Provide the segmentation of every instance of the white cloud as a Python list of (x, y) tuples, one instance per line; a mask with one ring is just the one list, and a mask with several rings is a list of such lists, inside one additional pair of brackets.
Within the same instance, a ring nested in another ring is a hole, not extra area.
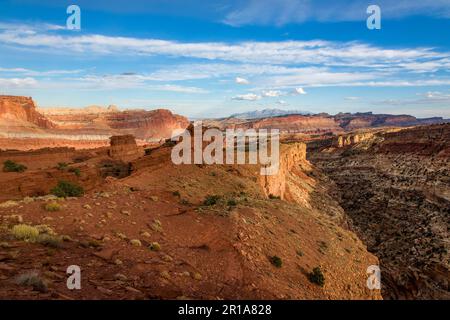
[(56, 70), (40, 71), (32, 70), (24, 68), (6, 68), (0, 67), (0, 72), (4, 73), (8, 73), (21, 74), (31, 76), (50, 76), (65, 75), (78, 74), (84, 71), (80, 69), (76, 70)]
[(236, 77), (235, 79), (235, 83), (243, 85), (245, 85), (249, 84), (249, 81), (247, 79), (239, 77)]
[(345, 97), (345, 100), (350, 101), (357, 101), (361, 98), (353, 96), (348, 96), (350, 97)]
[(7, 27), (7, 25), (0, 26), (0, 43), (23, 48), (33, 48), (45, 50), (50, 53), (65, 53), (69, 50), (72, 54), (103, 55), (139, 55), (143, 56), (158, 55), (178, 57), (188, 57), (210, 61), (217, 60), (243, 63), (264, 64), (303, 64), (327, 66), (352, 67), (360, 67), (377, 69), (395, 66), (400, 67), (404, 66), (406, 70), (416, 67), (423, 68), (423, 64), (433, 62), (432, 70), (447, 70), (450, 54), (437, 52), (430, 48), (398, 49), (387, 49), (356, 42), (337, 42), (317, 40), (305, 41), (286, 41), (264, 42), (249, 41), (238, 43), (208, 42), (181, 42), (165, 40), (107, 36), (95, 34), (78, 35), (78, 33), (61, 35), (56, 31)]
[[(221, 81), (233, 79), (239, 84), (248, 84), (250, 79), (256, 90), (262, 90), (260, 97), (275, 97), (285, 94), (306, 94), (304, 88), (330, 86), (349, 86), (392, 87), (445, 85), (449, 85), (450, 52), (443, 52), (430, 48), (402, 48), (390, 49), (358, 42), (343, 42), (316, 40), (306, 41), (279, 41), (269, 42), (247, 41), (234, 43), (218, 42), (181, 42), (165, 40), (107, 36), (92, 34), (61, 32), (59, 27), (0, 24), (0, 47), (5, 46), (22, 50), (43, 50), (46, 55), (65, 54), (69, 50), (81, 59), (102, 59), (107, 55), (118, 57), (128, 54), (145, 59), (150, 56), (162, 56), (172, 58), (189, 57), (189, 63), (164, 65), (161, 69), (144, 71), (140, 74), (131, 73), (105, 76), (90, 74), (85, 75), (86, 70), (32, 70), (24, 68), (0, 68), (1, 78), (48, 77), (67, 76), (66, 81), (78, 87), (90, 89), (108, 89), (147, 88), (182, 92), (201, 93), (207, 91), (190, 85), (181, 86), (179, 81), (214, 79)], [(85, 76), (68, 77), (80, 73)], [(53, 86), (60, 86), (55, 79)], [(178, 63), (181, 59), (172, 59)]]
[(299, 87), (300, 88), (295, 88), (294, 90), (294, 94), (305, 95), (306, 93), (306, 92), (303, 88)]
[[(290, 23), (302, 23), (308, 21), (317, 21), (321, 22), (338, 21), (363, 21), (367, 18), (366, 9), (370, 3), (364, 0), (349, 0), (345, 1), (319, 0), (312, 1), (308, 0), (252, 0), (240, 2), (229, 11), (223, 21), (225, 23), (233, 26), (252, 25), (276, 25), (280, 26)], [(431, 1), (415, 0), (377, 0), (376, 4), (382, 8), (383, 19), (398, 18), (419, 14), (427, 16), (450, 17), (450, 2), (446, 0), (435, 0)]]
[(255, 101), (261, 99), (261, 97), (262, 96), (251, 93), (247, 93), (249, 94), (238, 95), (232, 98), (232, 100), (245, 101)]
[(182, 93), (201, 94), (208, 93), (208, 91), (204, 89), (196, 87), (189, 87), (185, 86), (173, 85), (165, 84), (167, 85), (155, 86), (150, 86), (148, 87), (154, 90), (169, 91)]
[(34, 87), (36, 86), (38, 82), (33, 78), (28, 77), (26, 78), (0, 78), (0, 85), (1, 87), (10, 88), (25, 88)]
[(263, 97), (278, 97), (284, 94), (283, 93), (283, 92), (276, 90), (270, 90), (268, 91), (263, 91), (262, 94)]

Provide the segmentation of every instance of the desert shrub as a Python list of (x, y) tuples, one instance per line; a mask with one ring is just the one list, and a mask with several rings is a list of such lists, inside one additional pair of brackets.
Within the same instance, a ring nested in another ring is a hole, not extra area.
[(231, 199), (227, 201), (227, 205), (230, 206), (235, 206), (237, 205), (237, 201), (233, 199)]
[(145, 151), (145, 155), (147, 156), (151, 154), (152, 150), (153, 149), (148, 148), (143, 151)]
[(39, 230), (35, 227), (23, 224), (18, 224), (20, 225), (16, 225), (12, 228), (11, 233), (16, 239), (21, 240), (31, 241), (35, 241), (36, 239), (39, 235)]
[(67, 169), (68, 165), (67, 163), (63, 162), (59, 162), (57, 165), (57, 169), (62, 171), (66, 169)]
[(29, 286), (33, 288), (33, 290), (41, 292), (47, 292), (48, 290), (47, 284), (45, 280), (41, 278), (37, 272), (35, 271), (31, 271), (33, 272), (28, 272), (20, 275), (16, 278), (15, 282), (19, 285), (24, 286)]
[(61, 208), (60, 204), (56, 202), (49, 202), (51, 203), (47, 203), (44, 207), (45, 210), (51, 212), (59, 211)]
[(309, 273), (308, 278), (311, 282), (323, 287), (325, 283), (325, 278), (320, 267), (315, 267), (311, 273)]
[(178, 143), (175, 141), (173, 141), (169, 139), (167, 139), (162, 145), (162, 147), (173, 147)]
[(186, 205), (184, 206), (190, 205), (190, 202), (186, 199), (181, 199), (180, 202), (181, 205)]
[(179, 191), (173, 191), (172, 194), (173, 196), (180, 197), (181, 196)]
[(276, 196), (272, 194), (269, 194), (269, 199), (279, 199), (277, 200), (281, 199), (280, 196)]
[(163, 230), (162, 224), (160, 220), (156, 219), (155, 218), (150, 226), (153, 231), (158, 232), (162, 232)]
[(154, 242), (150, 244), (149, 249), (153, 251), (160, 251), (161, 249), (161, 247), (159, 243), (158, 242)]
[(82, 187), (74, 183), (69, 182), (60, 180), (58, 183), (51, 191), (52, 194), (58, 197), (79, 197), (83, 195), (84, 191)]
[(75, 173), (74, 174), (78, 177), (82, 176), (81, 175), (81, 172), (79, 168), (69, 168), (69, 172)]
[(220, 196), (216, 195), (208, 195), (203, 202), (203, 205), (208, 206), (212, 206), (216, 204), (221, 198)]
[(11, 160), (7, 160), (4, 162), (3, 171), (6, 172), (24, 172), (27, 168), (25, 165), (19, 164)]
[(45, 234), (41, 234), (36, 238), (35, 242), (43, 245), (48, 247), (55, 248), (61, 248), (62, 246), (62, 241), (63, 241), (61, 237), (55, 235)]
[(273, 265), (278, 268), (281, 268), (282, 266), (282, 259), (280, 257), (276, 256), (273, 256), (269, 258), (269, 259), (272, 264)]

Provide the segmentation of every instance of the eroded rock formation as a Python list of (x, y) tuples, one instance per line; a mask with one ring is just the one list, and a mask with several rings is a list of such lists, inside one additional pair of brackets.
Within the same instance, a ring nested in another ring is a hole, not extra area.
[(144, 156), (144, 150), (140, 147), (137, 146), (135, 139), (132, 135), (123, 135), (121, 136), (114, 136), (110, 138), (110, 144), (111, 144), (109, 152), (110, 157), (116, 160), (120, 160), (125, 162), (129, 162), (135, 160), (140, 157)]
[(450, 169), (449, 165), (450, 131), (450, 124), (407, 129), (395, 132), (377, 133), (369, 145), (362, 147), (367, 141), (360, 142), (343, 148), (330, 148), (310, 154), (310, 160), (321, 168), (336, 184), (341, 195), (340, 203), (352, 220), (359, 235), (368, 245), (368, 249), (380, 258), (382, 271), (383, 297), (388, 298), (417, 299), (450, 299), (450, 242)]
[(151, 142), (158, 142), (162, 139), (170, 138), (174, 131), (184, 130), (190, 122), (184, 117), (173, 114), (168, 110), (160, 109), (150, 111), (142, 110), (132, 110), (120, 111), (114, 105), (107, 108), (93, 106), (82, 109), (68, 109), (64, 108), (42, 109), (37, 110), (32, 98), (9, 96), (0, 96), (0, 149), (10, 149), (27, 150), (48, 147), (56, 147), (95, 148), (109, 145), (109, 136), (131, 134), (137, 138), (139, 144)]

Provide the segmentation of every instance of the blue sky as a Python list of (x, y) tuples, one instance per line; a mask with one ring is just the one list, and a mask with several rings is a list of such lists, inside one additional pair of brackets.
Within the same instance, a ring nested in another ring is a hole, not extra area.
[[(269, 108), (335, 113), (342, 112), (371, 111), (379, 113), (412, 114), (420, 117), (441, 116), (450, 118), (450, 0), (391, 0), (366, 1), (297, 0), (203, 1), (198, 0), (108, 1), (0, 0), (0, 93), (32, 96), (40, 107), (103, 105), (115, 104), (122, 108), (168, 108), (175, 112), (192, 117), (226, 116), (232, 113)], [(382, 9), (382, 30), (369, 30), (366, 26), (367, 6), (375, 3)], [(81, 9), (81, 31), (66, 30), (67, 6), (76, 3)]]

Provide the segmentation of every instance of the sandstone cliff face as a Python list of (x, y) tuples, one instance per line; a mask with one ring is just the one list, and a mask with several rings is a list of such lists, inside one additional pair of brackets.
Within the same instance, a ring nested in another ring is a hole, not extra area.
[(125, 135), (121, 136), (114, 136), (110, 138), (110, 144), (111, 144), (109, 152), (110, 157), (116, 160), (120, 160), (125, 162), (129, 162), (138, 159), (144, 155), (144, 150), (140, 147), (137, 146), (135, 139), (132, 135)]
[(267, 196), (271, 196), (280, 197), (281, 199), (285, 199), (286, 186), (287, 176), (294, 166), (298, 165), (297, 166), (306, 161), (306, 144), (302, 143), (298, 143), (290, 145), (281, 145), (280, 153), (279, 166), (279, 172), (275, 175), (268, 175), (260, 177), (261, 184), (266, 195)]
[(27, 97), (7, 96), (0, 96), (0, 126), (14, 127), (23, 125), (25, 130), (27, 123), (29, 127), (37, 127), (45, 129), (53, 128), (54, 124), (36, 111), (35, 105), (32, 99)]
[(139, 139), (139, 143), (156, 142), (170, 137), (174, 131), (185, 129), (190, 123), (185, 117), (173, 114), (169, 110), (159, 109), (150, 111), (142, 110), (135, 110), (119, 111), (114, 105), (107, 108), (93, 106), (82, 109), (72, 109), (58, 108), (37, 110), (31, 98), (8, 96), (0, 96), (0, 149), (14, 149), (27, 150), (48, 147), (60, 147), (65, 146), (79, 148), (93, 148), (109, 145), (109, 137), (116, 135), (130, 134)]
[(310, 154), (309, 159), (323, 170), (336, 184), (341, 197), (340, 203), (350, 217), (358, 234), (368, 246), (369, 250), (380, 258), (382, 273), (382, 289), (384, 298), (420, 299), (450, 299), (450, 247), (449, 243), (450, 211), (450, 169), (449, 164), (450, 124), (405, 129), (397, 132), (378, 133), (379, 138), (368, 149), (359, 147), (365, 142)]

